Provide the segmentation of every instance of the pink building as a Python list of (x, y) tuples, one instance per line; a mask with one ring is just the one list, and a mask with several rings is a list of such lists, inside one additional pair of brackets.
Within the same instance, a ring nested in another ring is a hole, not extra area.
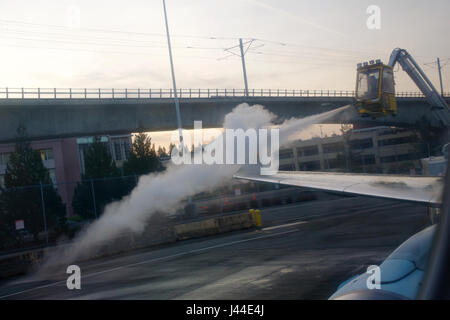
[[(49, 170), (50, 176), (62, 200), (66, 205), (66, 211), (69, 216), (73, 214), (72, 201), (74, 192), (77, 182), (81, 182), (81, 175), (84, 171), (84, 155), (87, 147), (93, 140), (92, 136), (85, 138), (76, 138), (56, 139), (36, 141), (31, 142), (31, 147), (35, 150), (39, 150), (45, 167)], [(112, 157), (119, 168), (127, 158), (131, 146), (131, 135), (123, 135), (121, 136), (105, 136), (101, 138), (107, 144)], [(15, 143), (8, 144), (0, 144), (0, 185), (4, 187), (4, 175), (9, 158), (9, 154), (15, 151)]]
[[(56, 186), (62, 201), (66, 204), (68, 216), (72, 214), (72, 209), (71, 204), (76, 183), (60, 183), (63, 182), (71, 182), (80, 181), (81, 177), (80, 164), (78, 153), (78, 146), (74, 138), (67, 139), (57, 139), (37, 141), (31, 142), (31, 147), (35, 150), (39, 150), (45, 167), (49, 170), (50, 176), (53, 182)], [(15, 152), (15, 143), (5, 144), (0, 145), (0, 184), (4, 186), (4, 176), (10, 152)]]

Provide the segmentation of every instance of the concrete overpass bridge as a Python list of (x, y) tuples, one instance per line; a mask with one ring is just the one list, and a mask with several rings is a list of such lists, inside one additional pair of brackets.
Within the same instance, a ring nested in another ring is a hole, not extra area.
[[(50, 138), (84, 136), (107, 134), (118, 134), (134, 132), (141, 128), (149, 131), (176, 130), (176, 120), (172, 90), (131, 89), (15, 89), (0, 88), (0, 143), (14, 141), (18, 125), (25, 125), (31, 139), (36, 140)], [(352, 102), (353, 91), (316, 90), (250, 90), (250, 97), (244, 97), (243, 89), (179, 89), (182, 121), (184, 129), (191, 129), (195, 120), (202, 120), (204, 129), (221, 127), (225, 116), (237, 105), (244, 102), (263, 105), (277, 116), (279, 121), (293, 117), (303, 117), (329, 111)], [(432, 125), (438, 125), (425, 99), (418, 93), (398, 93), (398, 116), (381, 118), (374, 120), (345, 115), (327, 120), (327, 123), (376, 123), (382, 125), (411, 126), (424, 116)]]

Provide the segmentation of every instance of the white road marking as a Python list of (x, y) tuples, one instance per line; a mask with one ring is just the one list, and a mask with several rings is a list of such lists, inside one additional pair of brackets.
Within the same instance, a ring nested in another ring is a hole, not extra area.
[[(127, 268), (149, 263), (182, 256), (194, 253), (196, 253), (233, 245), (253, 241), (268, 238), (291, 233), (299, 231), (297, 230), (292, 230), (288, 231), (282, 232), (256, 237), (254, 238), (235, 241), (212, 246), (198, 249), (191, 250), (184, 252), (163, 257), (151, 259), (139, 262), (121, 266), (106, 270), (85, 275), (82, 276), (82, 280), (83, 279), (115, 271)], [(9, 297), (18, 295), (58, 285), (65, 284), (66, 280), (60, 281), (40, 286), (17, 292), (2, 296), (0, 296), (0, 299), (8, 298)]]
[(301, 222), (297, 222), (288, 224), (280, 225), (269, 227), (263, 228), (262, 231), (268, 231), (277, 229), (282, 228), (289, 227), (297, 225), (305, 224), (308, 222), (304, 221), (299, 221)]
[(307, 207), (312, 206), (326, 202), (327, 203), (341, 202), (348, 201), (355, 201), (353, 200), (360, 198), (358, 197), (350, 197), (352, 198), (347, 198), (328, 200), (317, 200), (312, 203), (290, 204), (275, 206), (270, 208), (266, 208), (260, 213), (266, 212), (277, 211), (281, 209), (293, 209), (301, 207)]

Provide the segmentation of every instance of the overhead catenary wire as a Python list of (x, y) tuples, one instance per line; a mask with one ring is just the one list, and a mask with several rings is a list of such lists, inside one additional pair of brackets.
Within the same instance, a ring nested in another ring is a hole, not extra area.
[[(34, 23), (11, 20), (4, 20), (0, 19), (0, 23), (12, 24), (16, 26), (35, 26), (52, 29), (61, 30), (67, 33), (68, 32), (73, 35), (76, 32), (100, 33), (115, 34), (122, 34), (138, 36), (148, 36), (165, 37), (165, 34), (133, 31), (111, 30), (107, 29), (85, 28), (74, 29), (70, 27), (38, 23)], [(366, 51), (345, 49), (326, 47), (320, 47), (294, 43), (290, 42), (285, 42), (263, 39), (253, 38), (249, 37), (249, 38), (242, 37), (244, 41), (258, 41), (283, 47), (299, 47), (314, 50), (326, 51), (335, 53), (338, 52), (344, 52), (356, 54), (372, 54), (374, 51)], [(171, 37), (208, 40), (237, 40), (241, 37), (225, 36), (219, 36), (215, 35), (211, 36), (197, 35), (190, 35), (176, 34)], [(198, 49), (207, 49), (197, 46), (189, 46)], [(34, 28), (31, 32), (37, 33)], [(137, 41), (133, 39), (129, 39), (129, 41)], [(226, 47), (222, 47), (224, 50)]]
[[(0, 23), (9, 23), (23, 25), (37, 26), (41, 27), (58, 29), (62, 30), (71, 31), (78, 30), (80, 31), (117, 34), (136, 35), (155, 36), (162, 37), (166, 37), (166, 35), (162, 33), (138, 32), (136, 31), (112, 30), (108, 29), (92, 28), (84, 28), (75, 29), (71, 27), (58, 25), (53, 25), (38, 23), (27, 22), (14, 20), (8, 20), (0, 19)], [(170, 36), (173, 37), (193, 38), (202, 39), (208, 39), (212, 40), (216, 39), (229, 40), (235, 40), (239, 38), (237, 37), (211, 36), (188, 35), (176, 34)]]
[[(223, 40), (234, 41), (241, 38), (245, 41), (250, 40), (264, 42), (268, 44), (277, 45), (281, 47), (300, 47), (305, 49), (322, 51), (335, 53), (340, 52), (352, 53), (359, 56), (373, 55), (374, 52), (384, 53), (383, 51), (376, 49), (372, 49), (369, 51), (350, 49), (345, 49), (333, 47), (313, 46), (304, 44), (294, 43), (290, 41), (286, 41), (266, 39), (252, 37), (248, 37), (208, 35), (199, 35), (173, 34), (172, 38), (179, 38), (205, 40), (214, 40), (218, 41)], [(137, 31), (116, 30), (112, 29), (92, 28), (79, 28), (75, 29), (71, 27), (58, 25), (22, 21), (5, 19), (0, 19), (0, 27), (3, 25), (26, 28), (29, 27), (33, 27), (32, 32), (36, 32), (36, 27), (63, 31), (72, 35), (73, 36), (76, 32), (87, 33), (96, 33), (133, 36), (165, 37), (165, 34), (161, 33), (156, 33)], [(214, 48), (202, 48), (199, 46), (186, 45), (193, 49), (223, 49), (226, 47)], [(128, 39), (124, 41), (141, 41), (143, 40)], [(8, 29), (3, 28), (6, 33)], [(448, 57), (443, 57), (444, 59)]]
[[(14, 37), (10, 36), (6, 38), (22, 40), (57, 42), (70, 42), (66, 39), (74, 40), (78, 40), (78, 44), (98, 44), (98, 42), (88, 42), (91, 40), (95, 41), (99, 40), (104, 41), (112, 41), (107, 43), (102, 43), (105, 45), (115, 45), (119, 46), (124, 45), (132, 47), (141, 47), (131, 43), (156, 44), (162, 46), (166, 43), (160, 42), (145, 40), (114, 38), (110, 38), (86, 36), (69, 35), (54, 33), (48, 33), (16, 31), (10, 31), (2, 32), (2, 37), (5, 37), (5, 34), (17, 34), (21, 35), (30, 33), (34, 35), (56, 36), (56, 39), (46, 38), (26, 38)], [(201, 47), (197, 45), (178, 43), (179, 48), (200, 49), (207, 49), (222, 50), (224, 47)], [(144, 47), (150, 47), (149, 45)]]
[[(159, 54), (151, 53), (146, 51), (132, 52), (128, 51), (96, 50), (81, 48), (69, 48), (41, 46), (22, 45), (18, 44), (12, 44), (2, 43), (0, 46), (8, 47), (27, 48), (47, 50), (62, 51), (85, 52), (94, 53), (111, 54), (134, 55), (139, 55), (148, 56), (148, 55), (160, 57), (165, 57), (168, 55), (163, 53)], [(192, 58), (214, 60), (218, 60), (215, 58), (203, 56), (188, 55), (177, 55), (177, 58)]]
[[(42, 47), (42, 49), (49, 48), (47, 49), (58, 50), (56, 49), (67, 50), (106, 53), (122, 53), (139, 54), (136, 52), (102, 51), (89, 49), (90, 50), (80, 49), (79, 47), (73, 48), (72, 45), (84, 45), (98, 47), (118, 47), (133, 48), (160, 49), (165, 49), (164, 46), (127, 45), (122, 44), (106, 43), (97, 42), (97, 43), (60, 40), (45, 39), (25, 38), (13, 38), (0, 36), (5, 39), (12, 40), (23, 40), (27, 42), (44, 42), (69, 45), (70, 47), (58, 48)], [(341, 57), (337, 56), (335, 57), (328, 55), (320, 55), (308, 53), (300, 53), (296, 54), (292, 52), (288, 54), (277, 53), (273, 51), (260, 52), (252, 51), (247, 48), (247, 53), (258, 55), (266, 55), (287, 58), (313, 58), (318, 61), (322, 60), (329, 61), (335, 61), (335, 58), (346, 60), (351, 59), (348, 57)], [(226, 48), (218, 47), (185, 46), (174, 46), (174, 48), (192, 50), (207, 50), (211, 51), (218, 50), (226, 50)], [(26, 46), (15, 43), (1, 43), (0, 46), (24, 47), (39, 48), (36, 46)], [(232, 55), (240, 56), (239, 55), (229, 50), (230, 55), (223, 58), (219, 58), (218, 60), (222, 60)], [(259, 49), (265, 45), (263, 43), (257, 47)]]
[[(105, 54), (130, 55), (138, 55), (154, 57), (167, 57), (163, 50), (167, 49), (162, 40), (165, 34), (148, 32), (91, 28), (79, 28), (21, 21), (0, 19), (0, 38), (7, 40), (0, 43), (0, 47), (21, 48), (33, 48), (41, 50), (56, 50)], [(291, 41), (265, 39), (254, 37), (242, 37), (243, 41), (247, 43), (251, 42), (252, 46), (246, 48), (247, 60), (259, 63), (275, 65), (281, 64), (303, 67), (319, 68), (323, 67), (334, 68), (349, 68), (358, 62), (365, 61), (376, 52), (382, 51), (369, 49), (363, 50), (309, 45)], [(182, 58), (213, 61), (222, 61), (232, 59), (240, 59), (239, 55), (232, 53), (224, 57), (217, 57), (223, 52), (230, 47), (230, 42), (239, 40), (238, 36), (179, 34), (174, 34), (173, 48), (177, 50), (173, 53), (178, 58)], [(441, 68), (448, 66), (450, 58), (443, 56)], [(55, 44), (52, 46), (39, 46), (38, 43), (49, 44)], [(195, 52), (191, 56), (188, 51)]]

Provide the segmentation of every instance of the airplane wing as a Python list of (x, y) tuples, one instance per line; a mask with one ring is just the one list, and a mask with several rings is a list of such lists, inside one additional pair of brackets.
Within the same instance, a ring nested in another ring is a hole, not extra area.
[(287, 185), (348, 194), (403, 200), (433, 205), (437, 205), (441, 203), (443, 188), (443, 177), (437, 177), (408, 176), (394, 175), (349, 174), (345, 173), (291, 171), (280, 171), (274, 175), (259, 175), (259, 169), (244, 167), (234, 175), (234, 178), (254, 181), (274, 183), (282, 185)]

